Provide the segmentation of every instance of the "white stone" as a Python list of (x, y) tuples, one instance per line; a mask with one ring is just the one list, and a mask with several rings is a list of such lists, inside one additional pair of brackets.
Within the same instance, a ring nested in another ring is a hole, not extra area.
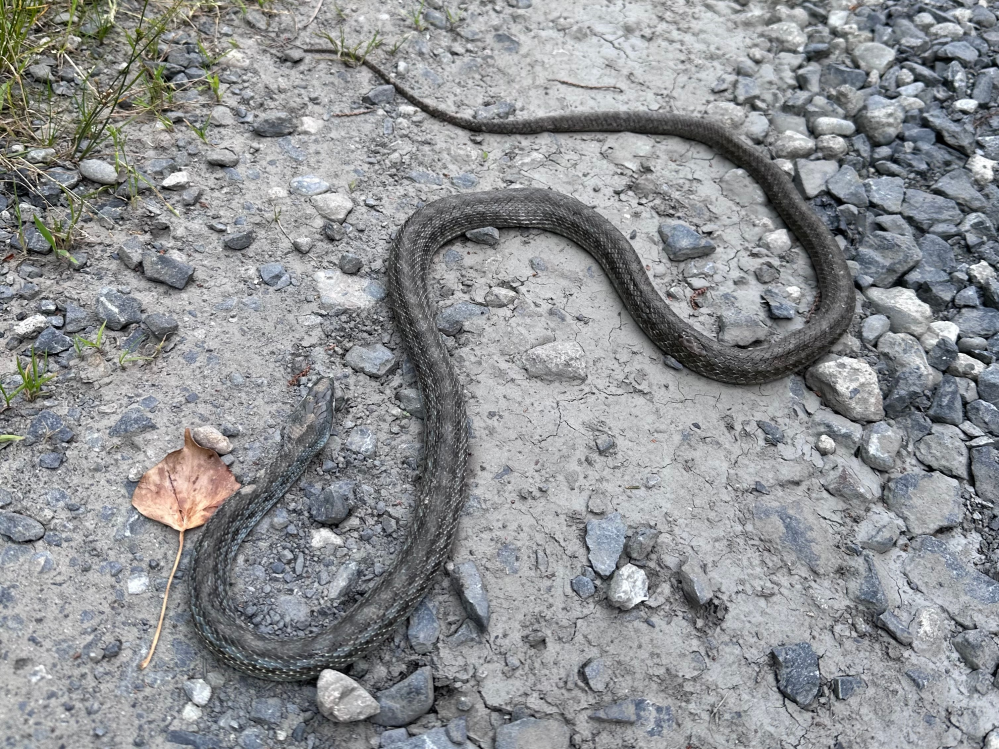
[(822, 455), (830, 455), (834, 453), (836, 449), (836, 443), (830, 436), (822, 434), (818, 438), (815, 444), (816, 450)]
[(883, 403), (876, 373), (866, 362), (848, 357), (832, 359), (815, 365), (806, 372), (806, 381), (809, 387), (819, 392), (828, 405), (834, 410), (849, 419), (862, 422), (881, 421), (884, 417)]
[(927, 32), (929, 36), (939, 38), (949, 38), (954, 40), (959, 39), (964, 35), (964, 31), (959, 24), (946, 22), (936, 24), (930, 27)]
[(312, 530), (310, 541), (311, 548), (324, 548), (328, 546), (337, 547), (343, 546), (344, 542), (341, 537), (328, 528), (319, 528)]
[(852, 136), (856, 131), (856, 127), (851, 121), (843, 119), (831, 117), (819, 117), (815, 119), (812, 128), (812, 132), (817, 136), (827, 135)]
[(785, 252), (791, 248), (792, 242), (789, 233), (786, 229), (780, 229), (762, 235), (758, 243), (762, 247), (775, 254)]
[(884, 73), (895, 59), (895, 53), (893, 49), (877, 42), (865, 42), (857, 45), (852, 52), (854, 60), (858, 67), (868, 73), (875, 71), (880, 75)]
[(823, 135), (817, 138), (816, 144), (818, 152), (826, 159), (837, 159), (847, 153), (848, 149), (847, 141), (843, 137), (836, 135)]
[(347, 196), (337, 193), (326, 193), (324, 194), (312, 197), (311, 201), (313, 206), (319, 215), (328, 220), (342, 224), (354, 207), (353, 201)]
[(367, 291), (370, 281), (360, 276), (355, 276), (344, 274), (338, 268), (318, 270), (314, 275), (320, 298), (320, 304), (326, 309), (364, 309), (374, 304), (375, 300)]
[(299, 129), (299, 133), (312, 134), (316, 134), (322, 129), (325, 123), (322, 120), (312, 117), (305, 116), (301, 118), (301, 123)]
[(983, 260), (968, 267), (966, 272), (974, 285), (981, 286), (991, 280), (996, 278), (996, 272), (987, 262)]
[(964, 99), (959, 99), (953, 103), (953, 107), (959, 112), (965, 114), (970, 114), (976, 111), (979, 105), (978, 100), (966, 98)]
[(926, 352), (931, 351), (941, 338), (949, 339), (952, 343), (956, 343), (960, 330), (957, 324), (947, 321), (936, 321), (930, 323), (926, 332), (920, 336), (919, 341)]
[(127, 579), (126, 588), (129, 595), (138, 595), (145, 592), (148, 588), (149, 584), (149, 578), (147, 574), (143, 572), (141, 572)]
[(232, 450), (232, 446), (231, 441), (218, 430), (211, 426), (202, 426), (192, 429), (192, 436), (199, 445), (205, 448), (213, 450), (219, 455), (224, 455), (229, 454)]
[(638, 567), (631, 564), (626, 564), (614, 573), (607, 590), (608, 601), (613, 605), (623, 610), (629, 610), (641, 602), (648, 600), (648, 581), (645, 571)]
[(35, 337), (48, 327), (49, 323), (47, 318), (39, 313), (28, 317), (21, 321), (15, 323), (12, 327), (12, 331), (14, 336), (22, 339)]
[(947, 374), (957, 377), (965, 377), (977, 383), (980, 374), (985, 370), (986, 366), (983, 362), (964, 353), (959, 353), (954, 361), (947, 368)]
[(994, 177), (994, 168), (997, 162), (979, 154), (975, 154), (969, 158), (965, 165), (972, 175), (973, 179), (980, 185), (984, 185), (993, 181)]
[(523, 365), (529, 377), (547, 381), (580, 382), (585, 381), (587, 374), (585, 353), (581, 345), (574, 341), (556, 341), (530, 349), (523, 356)]
[(329, 669), (321, 671), (317, 684), (317, 705), (320, 712), (329, 719), (338, 722), (352, 722), (364, 720), (377, 714), (381, 710), (378, 702), (362, 687), (343, 673)]
[(180, 715), (181, 720), (188, 723), (195, 723), (202, 718), (203, 712), (201, 708), (192, 702), (187, 702)]
[(789, 130), (781, 134), (774, 142), (771, 149), (775, 158), (799, 159), (809, 157), (815, 150), (815, 141), (805, 135)]
[(891, 321), (891, 331), (895, 333), (908, 333), (918, 337), (926, 332), (933, 317), (932, 309), (918, 297), (913, 290), (900, 287), (884, 289), (871, 286), (865, 291), (865, 295), (877, 312), (886, 315)]
[(641, 161), (653, 155), (655, 148), (655, 142), (648, 136), (631, 133), (619, 133), (608, 136), (601, 150), (601, 155), (613, 163), (638, 172), (641, 168)]
[(170, 174), (162, 181), (161, 186), (165, 189), (170, 189), (177, 190), (186, 188), (190, 183), (190, 179), (189, 174), (185, 171), (179, 171)]
[(207, 705), (211, 698), (212, 694), (211, 686), (204, 679), (191, 679), (184, 682), (183, 688), (190, 701), (200, 707)]

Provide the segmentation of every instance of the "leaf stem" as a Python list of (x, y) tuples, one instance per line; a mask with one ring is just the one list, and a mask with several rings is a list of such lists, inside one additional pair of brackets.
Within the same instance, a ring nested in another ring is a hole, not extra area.
[(154, 654), (161, 632), (171, 585), (180, 560), (184, 545), (184, 539), (185, 529), (179, 530), (179, 546), (176, 558), (167, 583), (158, 624), (154, 636), (148, 655), (140, 665), (139, 668), (144, 669), (148, 666)]

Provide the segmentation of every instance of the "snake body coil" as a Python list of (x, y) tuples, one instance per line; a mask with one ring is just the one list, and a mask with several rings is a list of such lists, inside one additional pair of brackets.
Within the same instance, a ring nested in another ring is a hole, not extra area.
[[(630, 132), (681, 137), (709, 145), (753, 176), (811, 257), (821, 300), (808, 324), (766, 345), (742, 350), (719, 344), (677, 317), (652, 285), (642, 263), (626, 238), (607, 220), (572, 197), (548, 190), (514, 189), (446, 197), (420, 208), (405, 222), (392, 247), (389, 268), (391, 300), (405, 349), (415, 368), (425, 405), (425, 460), (421, 489), (410, 519), (406, 539), (394, 563), (340, 621), (315, 636), (279, 638), (259, 634), (243, 622), (231, 599), (229, 576), (240, 544), (258, 521), (278, 501), (327, 441), (333, 418), (333, 385), (325, 378), (316, 383), (288, 421), (277, 456), (254, 486), (247, 487), (225, 502), (208, 524), (198, 543), (192, 585), (192, 612), (196, 629), (219, 660), (260, 678), (291, 681), (311, 678), (325, 668), (342, 669), (380, 644), (426, 595), (449, 554), (463, 501), (467, 451), (466, 418), (462, 388), (435, 322), (437, 310), (428, 290), (429, 262), (441, 246), (469, 230), (484, 227), (541, 229), (562, 235), (581, 246), (601, 264), (634, 320), (660, 349), (707, 378), (745, 385), (773, 380), (808, 365), (825, 352), (848, 327), (855, 307), (852, 277), (836, 242), (778, 166), (757, 149), (744, 143), (718, 123), (699, 117), (656, 112), (606, 112), (576, 113), (507, 121), (478, 121), (450, 114), (426, 103), (396, 84), (399, 93), (434, 117), (466, 129), (497, 133), (584, 132)], [(388, 80), (374, 64), (364, 63)]]

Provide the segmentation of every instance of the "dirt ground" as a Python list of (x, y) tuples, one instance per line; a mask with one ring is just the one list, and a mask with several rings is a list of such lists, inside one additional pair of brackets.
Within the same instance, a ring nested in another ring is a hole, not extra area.
[[(239, 595), (250, 605), (317, 622), (335, 616), (325, 581), (350, 560), (360, 565), (360, 589), (388, 564), (405, 530), (418, 464), (422, 423), (401, 410), (395, 393), (413, 382), (405, 365), (378, 379), (351, 370), (343, 360), (350, 346), (382, 343), (403, 357), (383, 290), (390, 237), (419, 205), (456, 191), (549, 186), (591, 205), (627, 234), (676, 312), (712, 333), (720, 299), (752, 313), (758, 310), (758, 239), (783, 224), (724, 159), (689, 141), (630, 135), (471, 136), (413, 111), (400, 99), (371, 108), (360, 101), (380, 80), (316, 53), (295, 64), (281, 57), (294, 26), (289, 15), (251, 12), (256, 29), (235, 15), (230, 21), (238, 49), (222, 66), (239, 76), (221, 102), (233, 112), (245, 106), (257, 121), (276, 110), (312, 120), (285, 139), (261, 137), (217, 110), (208, 140), (239, 155), (238, 180), (205, 160), (210, 149), (181, 125), (171, 133), (154, 122), (132, 126), (129, 146), (138, 164), (185, 154), (183, 169), (203, 195), (173, 217), (151, 193), (111, 227), (86, 224), (88, 268), (72, 273), (41, 259), (40, 295), (93, 310), (102, 287), (125, 289), (150, 311), (171, 315), (181, 328), (154, 361), (118, 367), (112, 353), (96, 375), (72, 362), (40, 404), (20, 407), (7, 428), (23, 435), (42, 410), (53, 411), (74, 434), (56, 471), (38, 465), (47, 443), (0, 450), (4, 508), (41, 521), (46, 536), (32, 543), (0, 543), (0, 747), (167, 747), (171, 730), (202, 737), (204, 746), (378, 747), (381, 729), (368, 723), (338, 725), (316, 714), (314, 685), (268, 683), (218, 665), (198, 641), (188, 616), (187, 555), (174, 588), (158, 654), (148, 671), (137, 669), (150, 643), (178, 534), (138, 515), (128, 502), (138, 476), (182, 443), (184, 428), (211, 425), (233, 434), (233, 472), (244, 482), (265, 462), (282, 421), (314, 376), (332, 375), (341, 401), (336, 437), (284, 502), (250, 537), (237, 570)], [(903, 648), (880, 631), (849, 594), (864, 561), (850, 550), (861, 515), (823, 489), (809, 425), (820, 404), (797, 375), (764, 386), (730, 387), (669, 367), (629, 316), (596, 262), (567, 240), (533, 231), (503, 231), (496, 247), (460, 240), (437, 258), (431, 272), (444, 304), (479, 300), (494, 285), (517, 289), (517, 303), (466, 321), (451, 348), (466, 389), (472, 434), (468, 501), (453, 559), (476, 561), (493, 611), (488, 633), (466, 639), (462, 607), (445, 578), (429, 598), (443, 631), (429, 654), (415, 654), (402, 630), (354, 673), (369, 691), (382, 690), (423, 664), (433, 667), (437, 703), (415, 732), (446, 723), (467, 698), (470, 733), (485, 747), (508, 717), (558, 718), (568, 723), (576, 747), (973, 746), (996, 720), (996, 698), (971, 689), (949, 640), (954, 626), (941, 607), (908, 585), (896, 549), (875, 560), (891, 602), (916, 616), (917, 647)], [(540, 2), (521, 10), (504, 3), (469, 2), (452, 29), (415, 30), (403, 16), (410, 4), (359, 0), (343, 8), (347, 38), (365, 39), (377, 30), (390, 41), (373, 57), (406, 66), (405, 83), (455, 112), (511, 101), (520, 115), (588, 109), (653, 109), (702, 114), (716, 98), (711, 87), (756, 45), (769, 9), (721, 2)], [(630, 533), (652, 527), (660, 536), (644, 563), (651, 599), (627, 612), (610, 606), (599, 576), (596, 595), (581, 599), (569, 585), (587, 567), (586, 522), (619, 512)], [(694, 311), (681, 264), (667, 260), (656, 229), (670, 215), (708, 232), (716, 245), (714, 303)], [(771, 650), (804, 641), (816, 651), (825, 688), (812, 709), (800, 709), (777, 690)], [(353, 517), (336, 531), (347, 543), (336, 551), (313, 547), (308, 492), (348, 479), (358, 483)], [(196, 269), (183, 291), (152, 282), (119, 261), (120, 247), (131, 240), (161, 245)], [(583, 349), (586, 380), (547, 382), (527, 374), (524, 352), (550, 341), (575, 342)], [(293, 178), (314, 174), (354, 203), (337, 242), (328, 238), (311, 200), (289, 190)], [(677, 570), (692, 555), (704, 563), (714, 596), (709, 606), (693, 610), (681, 591)], [(804, 253), (796, 247), (781, 262), (781, 284), (801, 287), (806, 310), (815, 285)], [(594, 721), (591, 712), (629, 697), (647, 701), (646, 717), (631, 725)], [(214, 687), (210, 703), (184, 719), (185, 680), (205, 677)], [(226, 249), (212, 222), (256, 233), (247, 250)], [(375, 451), (364, 458), (344, 444), (359, 425), (378, 437)], [(844, 701), (829, 694), (829, 679), (861, 676), (864, 690)], [(281, 262), (292, 284), (277, 290), (261, 282), (260, 265)], [(112, 429), (133, 408), (155, 426), (120, 436)], [(280, 698), (277, 721), (251, 717), (260, 698)], [(579, 669), (597, 657), (607, 672), (598, 692)], [(301, 556), (305, 566), (288, 581), (271, 566)], [(364, 261), (356, 277), (336, 270), (344, 251)], [(214, 106), (203, 93), (186, 107), (203, 118)], [(323, 298), (332, 283), (353, 292), (348, 303)], [(316, 23), (333, 27), (337, 10), (327, 1)], [(915, 668), (932, 675), (921, 690), (906, 673)], [(296, 252), (288, 237), (314, 240), (308, 253)], [(126, 333), (109, 332), (109, 351), (117, 352)], [(760, 422), (778, 426), (784, 441), (769, 439)], [(393, 58), (386, 49), (406, 33), (412, 34)], [(308, 28), (295, 43), (321, 47)], [(293, 9), (302, 26), (312, 4)]]

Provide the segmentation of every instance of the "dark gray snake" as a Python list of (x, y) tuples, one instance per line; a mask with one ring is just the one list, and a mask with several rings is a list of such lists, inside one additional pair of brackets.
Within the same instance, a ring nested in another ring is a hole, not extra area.
[[(222, 505), (201, 535), (193, 562), (192, 611), (195, 627), (217, 659), (251, 675), (274, 680), (301, 680), (316, 676), (323, 668), (342, 669), (380, 644), (427, 594), (450, 552), (463, 500), (467, 455), (466, 417), (462, 387), (435, 321), (437, 309), (427, 286), (431, 258), (445, 244), (469, 230), (483, 227), (544, 229), (570, 239), (591, 254), (605, 270), (632, 317), (659, 348), (699, 374), (722, 382), (748, 384), (770, 381), (803, 368), (824, 353), (846, 331), (855, 309), (852, 276), (832, 235), (797, 192), (783, 171), (758, 149), (746, 144), (719, 123), (701, 117), (655, 112), (580, 112), (506, 121), (481, 121), (457, 116), (426, 103), (393, 81), (399, 94), (435, 118), (469, 130), (493, 133), (622, 132), (677, 136), (707, 144), (752, 175), (808, 253), (816, 273), (820, 301), (808, 324), (766, 345), (748, 349), (729, 348), (704, 335), (677, 317), (654, 287), (631, 244), (609, 221), (572, 197), (546, 189), (515, 189), (448, 196), (420, 208), (405, 222), (392, 247), (388, 272), (392, 304), (406, 352), (415, 368), (425, 404), (425, 462), (419, 496), (411, 514), (406, 539), (393, 565), (337, 623), (314, 636), (279, 638), (259, 634), (243, 621), (231, 599), (229, 577), (239, 546), (258, 521), (279, 500), (327, 441), (333, 421), (333, 388), (329, 379), (318, 380), (287, 422), (277, 456), (254, 486), (246, 487)], [(376, 65), (365, 62), (377, 75), (390, 80)]]

